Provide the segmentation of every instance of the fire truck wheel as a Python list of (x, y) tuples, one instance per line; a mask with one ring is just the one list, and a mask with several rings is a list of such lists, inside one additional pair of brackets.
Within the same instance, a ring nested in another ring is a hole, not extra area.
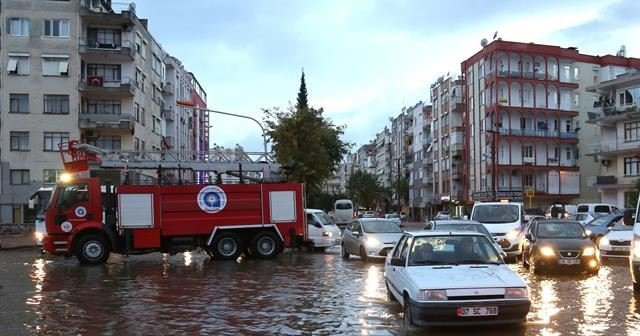
[(224, 232), (217, 235), (213, 242), (211, 249), (215, 259), (222, 260), (234, 260), (238, 258), (241, 254), (243, 250), (242, 241), (238, 235), (230, 232), (224, 233)]
[(252, 240), (252, 255), (257, 258), (263, 259), (267, 259), (275, 257), (281, 250), (281, 242), (279, 238), (275, 233), (268, 231), (264, 231), (258, 233)]
[(80, 263), (92, 265), (101, 264), (105, 263), (108, 259), (110, 254), (110, 248), (105, 239), (101, 235), (95, 234), (89, 234), (79, 238), (75, 246), (75, 254)]

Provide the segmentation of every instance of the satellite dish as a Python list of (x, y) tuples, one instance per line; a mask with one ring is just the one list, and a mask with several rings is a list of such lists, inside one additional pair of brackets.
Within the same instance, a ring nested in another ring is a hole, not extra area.
[(482, 47), (483, 47), (487, 46), (488, 42), (489, 41), (485, 38), (483, 38), (480, 43)]

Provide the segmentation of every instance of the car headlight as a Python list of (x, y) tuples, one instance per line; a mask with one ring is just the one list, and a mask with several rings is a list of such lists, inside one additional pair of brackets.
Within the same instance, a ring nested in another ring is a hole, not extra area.
[(583, 256), (591, 256), (595, 255), (596, 249), (592, 247), (587, 247), (583, 249)]
[(379, 240), (373, 237), (368, 237), (365, 242), (365, 245), (366, 243), (367, 247), (371, 247), (376, 246), (381, 244)]
[(514, 229), (515, 230), (512, 230), (506, 234), (506, 238), (510, 240), (514, 240), (515, 239), (519, 236), (520, 232), (518, 230)]
[(35, 237), (37, 241), (42, 241), (44, 238), (44, 233), (42, 232), (36, 231), (35, 233)]
[(522, 288), (518, 287), (516, 288), (506, 288), (505, 291), (505, 299), (514, 298), (528, 298), (528, 292), (527, 288)]
[(329, 238), (333, 236), (333, 233), (328, 231), (324, 231), (322, 235), (324, 236), (322, 237), (329, 237)]
[(555, 255), (555, 252), (553, 248), (547, 246), (540, 248), (540, 254), (542, 254), (544, 256), (551, 256)]
[(608, 239), (609, 238), (603, 237), (599, 240), (599, 244), (604, 245), (610, 245), (610, 243)]
[(585, 231), (587, 236), (591, 235), (592, 233), (592, 231), (588, 229), (586, 230)]
[(417, 297), (418, 301), (443, 301), (448, 300), (448, 298), (445, 290), (420, 290)]

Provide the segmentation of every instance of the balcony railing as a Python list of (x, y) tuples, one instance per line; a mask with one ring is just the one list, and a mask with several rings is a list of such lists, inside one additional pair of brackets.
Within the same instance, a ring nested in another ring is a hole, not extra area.
[(577, 132), (562, 132), (554, 130), (546, 130), (522, 129), (511, 129), (501, 128), (499, 131), (499, 135), (521, 136), (536, 137), (554, 138), (575, 139), (579, 138)]
[(79, 50), (80, 54), (88, 54), (105, 55), (111, 57), (117, 56), (119, 55), (124, 56), (129, 59), (134, 59), (135, 55), (134, 46), (132, 42), (128, 40), (124, 40), (116, 42), (109, 42), (93, 39), (81, 38), (79, 44)]
[(617, 177), (615, 176), (609, 175), (611, 176), (597, 176), (596, 179), (596, 184), (599, 185), (613, 185), (618, 183)]
[(621, 139), (617, 140), (603, 141), (589, 145), (590, 150), (589, 153), (601, 155), (610, 154), (633, 151), (637, 151), (640, 143), (640, 139), (633, 141), (626, 141)]
[(79, 128), (84, 129), (99, 129), (103, 128), (116, 129), (133, 129), (135, 122), (134, 116), (131, 114), (91, 114), (83, 112), (79, 116)]
[(119, 80), (114, 81), (110, 81), (106, 80), (101, 76), (88, 76), (79, 82), (79, 89), (81, 92), (94, 93), (124, 93), (128, 95), (135, 95), (135, 87), (133, 79), (126, 77)]

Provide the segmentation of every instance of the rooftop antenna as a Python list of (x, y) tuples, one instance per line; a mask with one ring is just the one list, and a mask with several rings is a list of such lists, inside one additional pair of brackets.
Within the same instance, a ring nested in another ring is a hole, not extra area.
[(495, 40), (498, 36), (498, 31), (496, 31), (493, 36), (493, 40)]
[(480, 44), (483, 48), (487, 46), (488, 44), (488, 40), (485, 38), (483, 38), (480, 42)]

